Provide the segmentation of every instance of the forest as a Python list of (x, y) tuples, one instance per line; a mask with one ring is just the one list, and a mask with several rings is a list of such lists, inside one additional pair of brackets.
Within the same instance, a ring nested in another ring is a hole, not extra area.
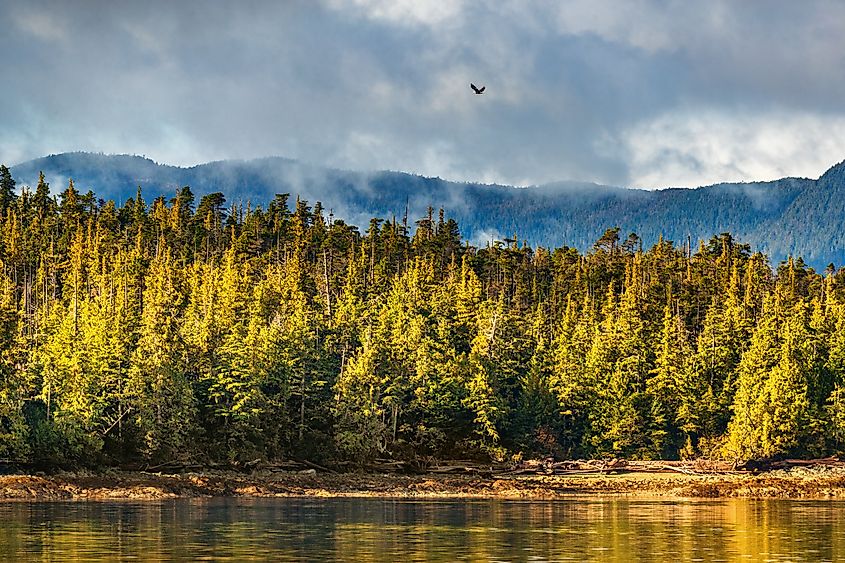
[(44, 180), (19, 190), (6, 166), (0, 169), (0, 461), (59, 466), (120, 466), (136, 463), (239, 463), (295, 457), (323, 463), (394, 459), (472, 458), (505, 460), (523, 457), (663, 459), (714, 458), (736, 460), (839, 454), (845, 451), (845, 269), (816, 272), (797, 257), (775, 265), (726, 232), (705, 241), (661, 241), (647, 249), (637, 236), (610, 227), (586, 254), (569, 247), (534, 249), (514, 238), (475, 248), (463, 240), (457, 223), (431, 208), (423, 218), (372, 219), (363, 232), (314, 204), (281, 193), (268, 203), (228, 204), (222, 192), (196, 199), (188, 186), (147, 204), (140, 189), (121, 206), (69, 185), (55, 197)]
[(40, 170), (55, 187), (64, 188), (72, 177), (77, 185), (95, 191), (99, 197), (121, 203), (141, 186), (148, 201), (162, 195), (171, 198), (179, 187), (188, 185), (196, 195), (223, 192), (229, 204), (240, 201), (267, 204), (278, 193), (290, 193), (333, 209), (347, 221), (365, 227), (371, 217), (390, 218), (392, 214), (409, 215), (413, 220), (426, 215), (428, 206), (440, 207), (460, 225), (462, 238), (482, 247), (492, 233), (527, 241), (532, 246), (554, 247), (564, 244), (586, 252), (608, 227), (619, 226), (623, 236), (635, 231), (649, 248), (662, 236), (682, 244), (691, 236), (694, 242), (725, 231), (767, 255), (776, 263), (790, 256), (801, 256), (807, 264), (821, 272), (829, 263), (845, 264), (845, 161), (833, 166), (817, 179), (787, 178), (766, 182), (726, 183), (692, 189), (641, 190), (574, 182), (566, 182), (523, 188), (451, 181), (392, 171), (357, 172), (333, 169), (278, 157), (241, 161), (220, 161), (184, 168), (166, 165), (138, 156), (64, 152), (11, 166), (12, 177), (21, 185), (37, 186)]

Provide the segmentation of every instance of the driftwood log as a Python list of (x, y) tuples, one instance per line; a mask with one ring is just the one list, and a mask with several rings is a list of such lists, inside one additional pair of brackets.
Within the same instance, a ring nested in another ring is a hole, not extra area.
[[(408, 460), (377, 459), (365, 465), (346, 462), (341, 462), (326, 466), (304, 459), (294, 459), (267, 461), (257, 459), (245, 462), (225, 464), (188, 462), (175, 460), (153, 465), (127, 466), (122, 469), (150, 472), (182, 473), (221, 470), (231, 470), (244, 472), (265, 471), (272, 473), (313, 472), (337, 474), (349, 471), (365, 471), (373, 473), (398, 474), (469, 475), (483, 477), (504, 477), (524, 475), (558, 475), (565, 476), (634, 473), (674, 473), (694, 475), (711, 474), (753, 473), (796, 468), (818, 469), (823, 468), (845, 470), (845, 460), (835, 457), (812, 459), (766, 459), (732, 463), (727, 461), (703, 459), (680, 461), (665, 460), (643, 461), (619, 459), (591, 460), (556, 460), (552, 458), (526, 460), (515, 463), (486, 463), (469, 460)], [(15, 460), (0, 459), (0, 473), (27, 471), (31, 472), (40, 468), (34, 464)]]

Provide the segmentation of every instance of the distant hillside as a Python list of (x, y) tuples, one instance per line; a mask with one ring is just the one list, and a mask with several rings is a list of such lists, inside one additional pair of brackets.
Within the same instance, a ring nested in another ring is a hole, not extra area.
[(198, 194), (222, 191), (230, 201), (265, 205), (277, 192), (298, 195), (312, 203), (319, 200), (337, 216), (364, 227), (372, 217), (401, 219), (408, 205), (410, 223), (423, 216), (428, 205), (444, 208), (447, 215), (458, 220), (466, 238), (476, 242), (515, 235), (533, 245), (589, 247), (609, 227), (620, 226), (623, 234), (637, 232), (648, 246), (661, 237), (676, 241), (708, 239), (714, 234), (728, 231), (767, 254), (776, 262), (790, 255), (803, 256), (806, 262), (821, 270), (829, 263), (845, 264), (845, 162), (835, 165), (817, 180), (789, 178), (768, 182), (716, 185), (692, 189), (638, 190), (584, 183), (566, 182), (529, 188), (452, 182), (397, 172), (352, 172), (314, 166), (283, 158), (214, 162), (187, 168), (162, 165), (138, 156), (68, 153), (40, 158), (11, 167), (18, 184), (34, 185), (42, 170), (56, 193), (63, 189), (71, 177), (80, 191), (91, 189), (102, 198), (121, 202), (134, 195), (139, 185), (148, 201), (159, 195), (172, 196), (180, 186), (188, 185)]

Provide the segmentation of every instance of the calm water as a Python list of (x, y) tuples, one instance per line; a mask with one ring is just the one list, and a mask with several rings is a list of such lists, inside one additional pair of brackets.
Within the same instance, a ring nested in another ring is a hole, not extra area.
[(297, 500), (183, 500), (154, 503), (106, 502), (0, 504), (0, 561), (197, 560), (356, 561), (676, 561), (845, 561), (845, 503), (833, 501), (762, 501), (740, 500), (696, 501), (621, 500), (513, 501), (417, 501), (366, 499)]

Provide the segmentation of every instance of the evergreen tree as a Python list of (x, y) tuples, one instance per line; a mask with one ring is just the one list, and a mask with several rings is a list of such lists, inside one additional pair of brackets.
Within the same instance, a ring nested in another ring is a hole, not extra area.
[(190, 187), (147, 204), (140, 190), (121, 207), (79, 192), (73, 182), (54, 200), (43, 174), (34, 192), (25, 187), (18, 196), (7, 168), (0, 172), (0, 458), (82, 464), (196, 460), (234, 463), (293, 455), (328, 462), (381, 456), (420, 460), (427, 457), (516, 456), (667, 458), (722, 455), (738, 460), (769, 456), (840, 454), (845, 446), (845, 279), (831, 267), (824, 278), (795, 257), (773, 271), (766, 259), (724, 232), (695, 249), (662, 239), (647, 251), (634, 233), (622, 239), (618, 228), (608, 229), (591, 250), (531, 248), (514, 237), (479, 248), (461, 243), (459, 225), (431, 207), (410, 235), (407, 220), (375, 218), (363, 234), (321, 207), (280, 193), (265, 209), (250, 202), (228, 205), (220, 192), (204, 196), (196, 207)]
[(692, 454), (693, 442), (693, 434), (696, 429), (696, 420), (691, 414), (689, 406), (696, 398), (695, 389), (687, 386), (688, 382), (684, 380), (687, 359), (691, 354), (685, 329), (679, 316), (674, 312), (671, 294), (664, 309), (663, 325), (654, 366), (647, 384), (647, 390), (652, 402), (651, 413), (655, 430), (652, 439), (656, 450), (660, 452), (662, 457), (675, 457), (683, 447), (688, 456)]
[[(555, 394), (562, 418), (563, 431), (561, 440), (564, 448), (571, 455), (582, 455), (588, 452), (587, 444), (580, 441), (591, 436), (591, 412), (599, 390), (594, 375), (596, 371), (587, 369), (587, 358), (597, 327), (592, 302), (587, 297), (580, 307), (570, 298), (567, 303), (563, 319), (555, 343), (555, 360), (552, 374), (550, 378), (550, 387)], [(612, 292), (607, 304), (612, 303)]]
[(167, 461), (192, 455), (191, 438), (194, 433), (196, 407), (192, 387), (187, 377), (183, 350), (178, 336), (182, 307), (182, 280), (169, 253), (166, 249), (161, 255), (153, 259), (146, 280), (137, 346), (132, 355), (128, 377), (127, 392), (134, 423), (141, 435), (143, 453), (150, 459)]
[(17, 197), (15, 189), (16, 185), (9, 169), (4, 165), (0, 165), (0, 217), (7, 217), (10, 208), (14, 206)]
[[(752, 459), (763, 455), (770, 450), (768, 435), (770, 428), (763, 429), (761, 424), (767, 404), (772, 399), (765, 394), (775, 389), (767, 384), (771, 373), (780, 360), (784, 365), (779, 369), (787, 371), (791, 368), (781, 352), (780, 332), (783, 321), (782, 307), (777, 296), (771, 294), (764, 297), (762, 316), (753, 334), (749, 348), (742, 357), (737, 373), (737, 389), (733, 406), (733, 417), (728, 428), (727, 454), (736, 459)], [(793, 375), (788, 371), (778, 376), (786, 380)]]

